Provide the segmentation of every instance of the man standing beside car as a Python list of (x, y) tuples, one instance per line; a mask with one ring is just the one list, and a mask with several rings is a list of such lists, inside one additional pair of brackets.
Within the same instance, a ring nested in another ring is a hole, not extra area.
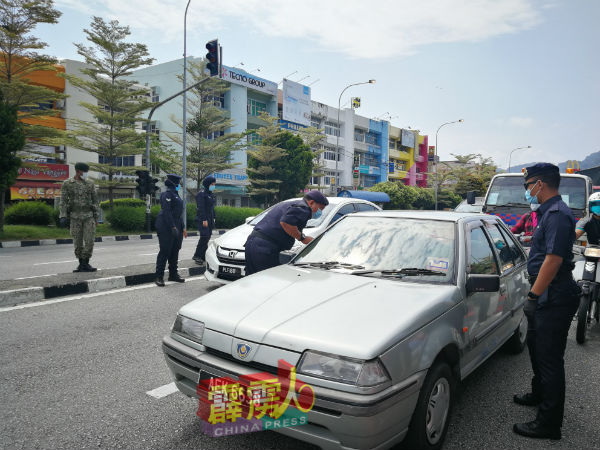
[(204, 265), (206, 252), (215, 222), (215, 209), (216, 199), (213, 193), (216, 186), (216, 179), (212, 176), (207, 176), (202, 182), (204, 189), (197, 193), (195, 198), (197, 207), (196, 220), (200, 236), (195, 252), (192, 259), (199, 265)]
[(280, 203), (271, 209), (261, 221), (257, 224), (245, 243), (246, 276), (279, 265), (279, 253), (284, 250), (288, 250), (292, 248), (295, 239), (305, 244), (310, 243), (314, 238), (304, 235), (303, 231), (309, 219), (319, 217), (322, 210), (330, 203), (320, 191), (310, 191), (301, 199), (297, 201)]
[(564, 356), (569, 328), (578, 306), (579, 289), (571, 274), (574, 267), (572, 248), (575, 238), (575, 220), (571, 211), (559, 196), (560, 175), (558, 167), (548, 163), (538, 163), (525, 169), (525, 196), (530, 204), (539, 203), (538, 214), (538, 224), (534, 231), (527, 269), (530, 277), (531, 289), (525, 302), (524, 310), (528, 320), (527, 342), (533, 371), (532, 392), (514, 396), (515, 403), (528, 406), (538, 406), (537, 418), (530, 422), (514, 424), (514, 433), (533, 438), (560, 439), (564, 413), (565, 386)]
[(79, 261), (79, 266), (72, 272), (92, 272), (97, 270), (88, 263), (92, 256), (95, 238), (95, 232), (99, 216), (99, 204), (94, 183), (86, 179), (89, 169), (88, 163), (79, 162), (74, 165), (76, 173), (74, 177), (64, 182), (61, 189), (60, 212), (60, 227), (66, 227), (70, 222), (70, 233), (73, 239), (75, 254)]

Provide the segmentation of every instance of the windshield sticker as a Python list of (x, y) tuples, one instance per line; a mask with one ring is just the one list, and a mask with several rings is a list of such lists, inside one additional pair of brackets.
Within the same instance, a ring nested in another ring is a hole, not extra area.
[(499, 194), (498, 192), (496, 193), (490, 193), (488, 197), (487, 204), (490, 205), (496, 205)]
[(444, 272), (449, 272), (449, 259), (445, 258), (429, 257), (426, 263), (426, 268), (430, 270), (434, 270)]
[(565, 204), (569, 205), (569, 196), (570, 198), (569, 194), (561, 194), (561, 197)]

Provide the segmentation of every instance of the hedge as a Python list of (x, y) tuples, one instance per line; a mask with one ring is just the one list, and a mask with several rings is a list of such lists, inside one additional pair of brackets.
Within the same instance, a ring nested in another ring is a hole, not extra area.
[(6, 224), (17, 225), (50, 225), (54, 220), (55, 213), (53, 208), (44, 202), (22, 201), (6, 209), (5, 214), (5, 220)]
[(107, 214), (107, 220), (114, 229), (121, 231), (140, 231), (144, 230), (145, 224), (145, 208), (135, 207), (120, 206)]
[(252, 208), (244, 207), (242, 208), (226, 206), (220, 206), (215, 208), (216, 222), (215, 228), (226, 229), (234, 228), (244, 223), (246, 218), (251, 216), (255, 216), (261, 213), (263, 209), (257, 208)]
[[(120, 207), (124, 206), (131, 207), (142, 207), (146, 205), (145, 200), (133, 198), (123, 198), (119, 199), (113, 199), (113, 207)], [(109, 201), (107, 200), (100, 202), (100, 207), (104, 210), (109, 210)]]

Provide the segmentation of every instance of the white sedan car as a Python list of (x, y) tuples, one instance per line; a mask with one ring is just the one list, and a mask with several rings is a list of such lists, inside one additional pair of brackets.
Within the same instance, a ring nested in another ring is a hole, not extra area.
[[(244, 245), (254, 226), (264, 218), (269, 209), (263, 212), (246, 223), (231, 230), (214, 240), (210, 241), (206, 254), (206, 270), (205, 275), (208, 280), (225, 284), (245, 276), (245, 254)], [(317, 237), (330, 225), (345, 215), (356, 212), (365, 212), (382, 210), (378, 206), (368, 201), (353, 198), (337, 197), (328, 197), (329, 204), (323, 211), (319, 218), (309, 220), (303, 232), (308, 236)], [(302, 248), (303, 244), (296, 241), (290, 252), (296, 253)], [(285, 202), (293, 201), (299, 199), (290, 199)]]

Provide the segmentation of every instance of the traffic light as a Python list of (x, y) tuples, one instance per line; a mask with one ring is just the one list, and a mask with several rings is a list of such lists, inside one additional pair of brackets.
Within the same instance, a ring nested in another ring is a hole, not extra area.
[(144, 197), (146, 194), (150, 193), (148, 187), (149, 172), (146, 170), (137, 170), (135, 174), (139, 177), (136, 180), (136, 185), (137, 183), (136, 189), (140, 195), (140, 197)]
[(159, 188), (156, 184), (159, 180), (156, 178), (151, 178), (149, 175), (148, 182), (148, 187), (147, 192), (150, 196), (154, 197), (156, 193), (156, 191), (160, 189)]
[(219, 74), (220, 62), (220, 48), (217, 39), (209, 41), (206, 45), (206, 49), (209, 51), (206, 55), (207, 63), (206, 67), (209, 72), (211, 77)]

